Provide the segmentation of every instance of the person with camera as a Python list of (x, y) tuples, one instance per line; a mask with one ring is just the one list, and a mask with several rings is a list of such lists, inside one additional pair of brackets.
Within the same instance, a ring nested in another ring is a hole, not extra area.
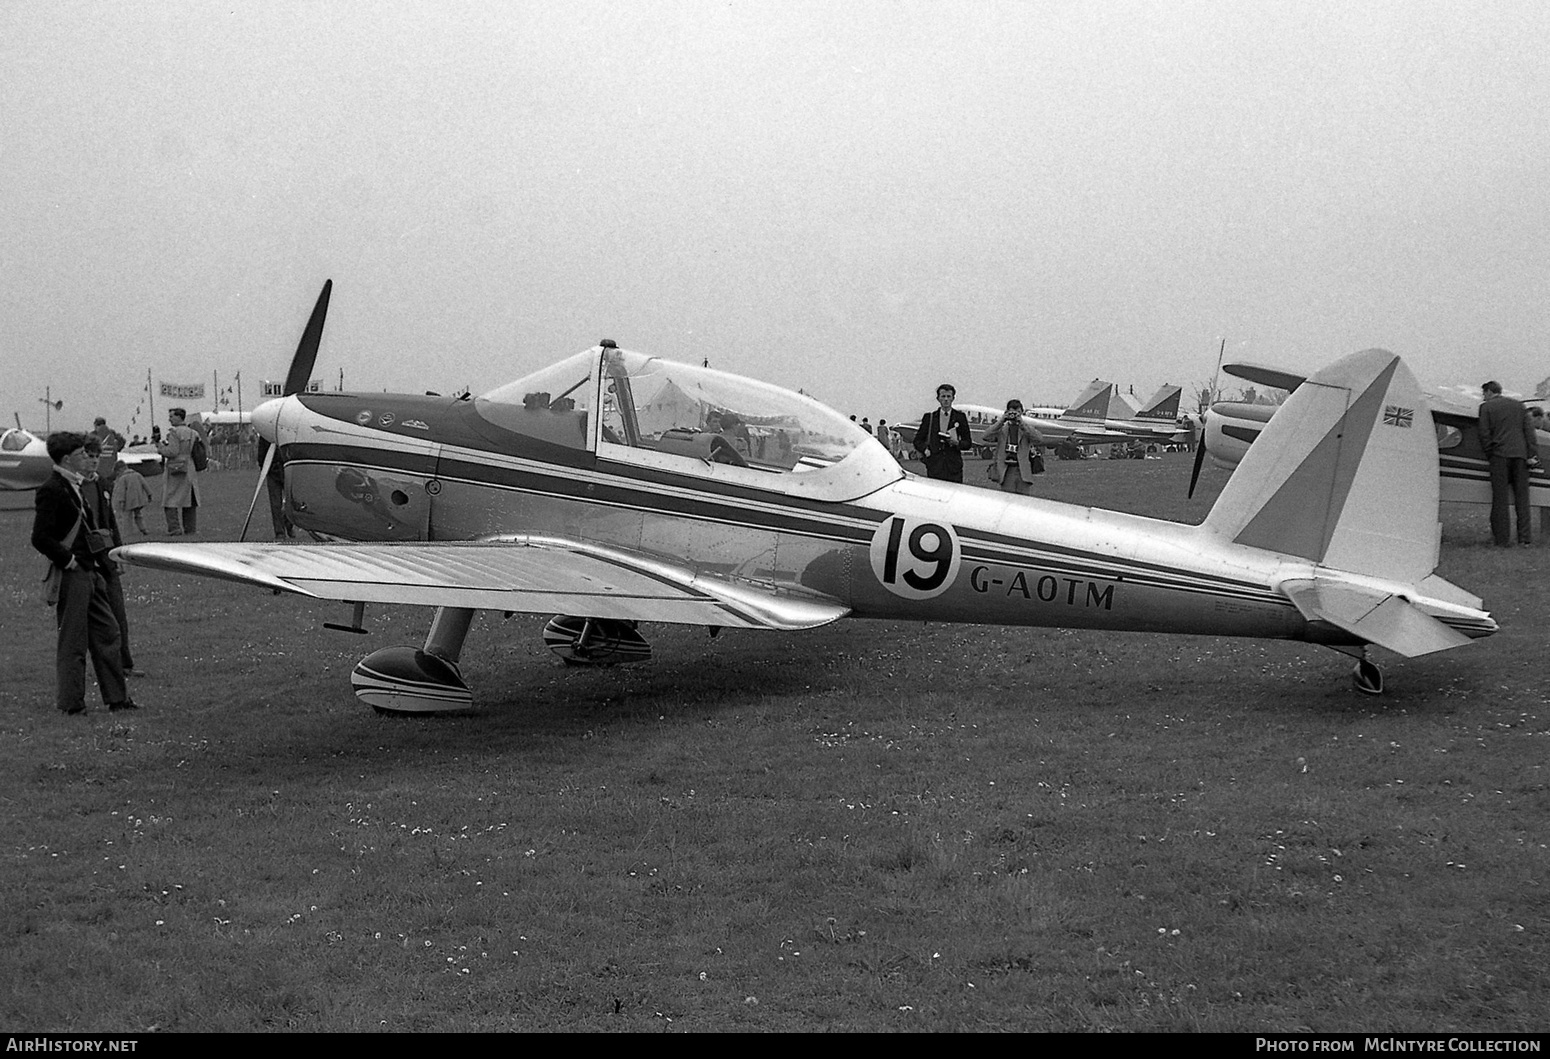
[(85, 658), (90, 653), (101, 698), (111, 712), (137, 708), (127, 691), (120, 652), (120, 629), (113, 610), (104, 570), (113, 541), (113, 527), (101, 525), (83, 496), (82, 484), (92, 465), (82, 434), (60, 432), (46, 438), (47, 451), (54, 464), (54, 474), (36, 491), (32, 546), (49, 559), (48, 592), (56, 609), (58, 636), (56, 656), (56, 706), (68, 716), (85, 713)]
[(929, 478), (962, 483), (963, 479), (963, 462), (961, 452), (974, 448), (966, 414), (952, 406), (956, 396), (955, 387), (949, 383), (943, 383), (935, 390), (939, 408), (925, 414), (913, 440), (914, 449), (921, 454)]
[(1023, 403), (1016, 398), (1009, 400), (1002, 418), (982, 436), (982, 443), (994, 444), (995, 448), (987, 467), (987, 475), (992, 481), (996, 481), (1003, 492), (1029, 495), (1034, 475), (1045, 472), (1042, 451), (1045, 439), (1025, 416)]

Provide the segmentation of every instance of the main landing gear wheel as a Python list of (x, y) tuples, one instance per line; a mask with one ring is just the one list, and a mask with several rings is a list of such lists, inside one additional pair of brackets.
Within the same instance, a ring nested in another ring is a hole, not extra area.
[(419, 714), (466, 710), (472, 705), (471, 693), (455, 663), (411, 646), (393, 646), (376, 651), (359, 662), (352, 672), (352, 684), (357, 696), (380, 714), (388, 715)]
[(575, 666), (615, 665), (650, 660), (651, 646), (637, 631), (637, 623), (625, 620), (556, 616), (546, 626), (544, 632), (545, 645), (568, 665)]
[(472, 695), (459, 670), (460, 652), (475, 612), (471, 609), (443, 607), (437, 610), (423, 647), (395, 646), (374, 651), (355, 666), (351, 679), (355, 694), (379, 714), (402, 716), (465, 711), (472, 707)]

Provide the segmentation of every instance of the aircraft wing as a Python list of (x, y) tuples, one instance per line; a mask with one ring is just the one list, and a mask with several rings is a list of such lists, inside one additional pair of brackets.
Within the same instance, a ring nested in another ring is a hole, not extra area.
[[(1091, 424), (1072, 424), (1057, 420), (1029, 419), (1030, 424), (1039, 431), (1046, 444), (1051, 446), (1068, 439), (1080, 445), (1094, 445), (1127, 442), (1133, 440), (1159, 440), (1159, 434), (1139, 434), (1110, 430)], [(982, 444), (983, 430), (976, 435), (976, 444)]]
[(1462, 645), (1469, 642), (1469, 637), (1422, 611), (1399, 595), (1363, 586), (1322, 578), (1287, 580), (1280, 587), (1308, 621), (1323, 620), (1357, 636), (1407, 657), (1413, 657)]
[(585, 542), (557, 538), (515, 537), (475, 542), (290, 545), (275, 544), (146, 542), (118, 547), (112, 556), (136, 565), (213, 577), (322, 599), (574, 615), (627, 620), (790, 631), (825, 625), (849, 613), (849, 608), (829, 598), (796, 596), (765, 583), (695, 573), (684, 567)]

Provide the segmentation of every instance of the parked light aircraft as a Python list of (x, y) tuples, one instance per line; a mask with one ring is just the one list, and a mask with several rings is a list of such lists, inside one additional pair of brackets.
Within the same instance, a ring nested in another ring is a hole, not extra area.
[[(46, 439), (17, 426), (6, 430), (0, 436), (0, 491), (24, 491), (38, 489), (53, 472), (53, 463), (47, 453)], [(161, 457), (153, 450), (149, 452), (134, 452), (127, 450), (118, 453), (118, 457), (146, 477), (161, 473)]]
[(1180, 433), (1179, 420), (1182, 386), (1164, 385), (1138, 410), (1133, 410), (1115, 384), (1095, 379), (1061, 419), (1061, 423), (1070, 423), (1127, 435), (1140, 440), (1174, 440)]
[[(807, 629), (850, 617), (1264, 637), (1319, 643), (1357, 658), (1358, 688), (1381, 691), (1381, 674), (1365, 652), (1374, 643), (1410, 657), (1459, 646), (1498, 628), (1477, 597), (1437, 577), (1437, 455), (1421, 390), (1397, 356), (1374, 349), (1345, 358), (1316, 375), (1266, 430), (1274, 442), (1253, 447), (1200, 527), (915, 478), (853, 422), (808, 397), (745, 378), (600, 344), (476, 398), (297, 392), (313, 366), (330, 286), (325, 286), (292, 365), (284, 393), (254, 410), (253, 423), (283, 459), (287, 514), (320, 544), (147, 542), (114, 552), (131, 563), (352, 603), (356, 632), (369, 602), (436, 607), (424, 644), (375, 650), (355, 667), (351, 681), (359, 698), (382, 711), (416, 713), (467, 708), (473, 699), (458, 667), (465, 637), (477, 610), (559, 613), (544, 631), (547, 644), (568, 662), (601, 664), (642, 659), (650, 652), (636, 625), (651, 622), (776, 631)], [(1414, 417), (1402, 426), (1390, 421), (1396, 407)]]
[[(1442, 395), (1430, 393), (1424, 395), (1431, 411), (1439, 455), (1440, 499), (1445, 501), (1490, 504), (1491, 496), (1488, 462), (1477, 433), (1478, 412)], [(1192, 492), (1200, 470), (1200, 462), (1207, 454), (1215, 465), (1229, 469), (1236, 467), (1277, 411), (1277, 405), (1218, 402), (1208, 410), (1191, 486)], [(1306, 380), (1304, 376), (1258, 365), (1228, 364), (1222, 370), (1257, 383), (1293, 392)], [(1540, 520), (1550, 525), (1550, 470), (1544, 461), (1530, 470), (1530, 504), (1541, 510)], [(1550, 456), (1550, 432), (1538, 431), (1541, 453)]]
[[(1112, 382), (1095, 378), (1066, 409), (1047, 407), (1027, 408), (1024, 415), (1051, 446), (1069, 439), (1080, 445), (1099, 445), (1137, 441), (1163, 443), (1182, 441), (1188, 434), (1178, 424), (1181, 387), (1164, 385), (1139, 411), (1133, 408)], [(985, 456), (990, 455), (982, 435), (1001, 420), (1005, 409), (973, 404), (955, 403), (954, 407), (966, 413), (978, 452)]]
[(1139, 411), (1133, 408), (1112, 382), (1095, 379), (1061, 415), (1052, 421), (1038, 420), (1033, 424), (1050, 444), (1054, 444), (1069, 439), (1080, 445), (1107, 444), (1134, 441), (1165, 443), (1183, 440), (1188, 435), (1178, 424), (1181, 387), (1164, 385)]

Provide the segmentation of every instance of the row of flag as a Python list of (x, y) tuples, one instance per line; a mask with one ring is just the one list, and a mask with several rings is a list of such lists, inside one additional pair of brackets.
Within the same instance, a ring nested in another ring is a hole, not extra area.
[[(201, 402), (205, 400), (209, 391), (205, 383), (174, 383), (162, 381), (157, 385), (156, 396), (173, 401)], [(130, 433), (137, 433), (140, 417), (152, 407), (152, 383), (148, 373), (139, 401), (130, 421)], [(238, 383), (219, 389), (216, 398), (216, 409), (232, 409), (235, 400), (240, 400)], [(283, 381), (262, 380), (261, 385), (262, 398), (282, 396)], [(307, 391), (312, 392), (321, 392), (321, 380), (314, 379), (309, 382)]]

